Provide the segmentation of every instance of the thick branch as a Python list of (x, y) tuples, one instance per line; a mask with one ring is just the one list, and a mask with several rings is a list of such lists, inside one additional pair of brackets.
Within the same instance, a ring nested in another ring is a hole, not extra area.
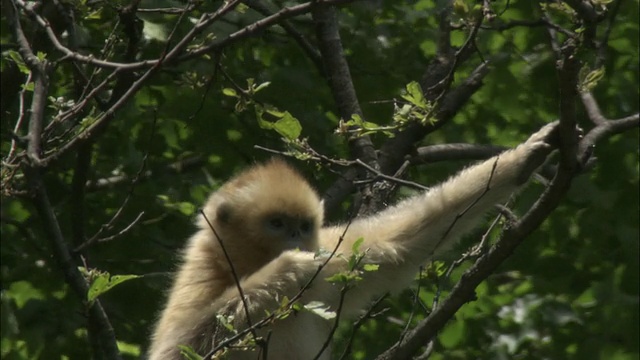
[(563, 59), (558, 62), (557, 69), (559, 84), (559, 103), (560, 123), (559, 130), (561, 143), (560, 152), (561, 159), (560, 166), (566, 168), (569, 172), (573, 173), (577, 171), (578, 163), (577, 155), (578, 147), (578, 140), (576, 130), (577, 121), (576, 116), (576, 105), (578, 97), (578, 92), (577, 88), (578, 80), (578, 73), (581, 67), (581, 63), (576, 54), (577, 49), (572, 40), (568, 40), (561, 50)]
[(493, 145), (480, 145), (460, 143), (452, 143), (450, 144), (432, 145), (418, 148), (415, 155), (412, 159), (412, 162), (417, 163), (424, 163), (457, 160), (480, 160), (489, 158), (498, 154), (506, 150), (506, 147)]
[[(312, 10), (312, 16), (316, 26), (316, 33), (327, 79), (337, 107), (339, 116), (344, 119), (349, 119), (354, 115), (364, 117), (360, 107), (347, 61), (346, 61), (340, 35), (335, 7), (319, 7)], [(377, 156), (371, 140), (368, 136), (355, 137), (349, 141), (352, 154), (355, 158), (361, 159), (366, 163), (377, 168)]]
[[(315, 25), (318, 42), (324, 66), (324, 71), (337, 107), (339, 116), (343, 119), (350, 119), (354, 114), (364, 118), (356, 93), (348, 64), (345, 58), (340, 35), (336, 11), (334, 7), (318, 7), (313, 9), (312, 14)], [(362, 161), (375, 169), (379, 169), (376, 152), (369, 135), (349, 138), (350, 151), (353, 157)], [(366, 203), (358, 209), (363, 214), (373, 212), (377, 206), (375, 202), (376, 196), (365, 198), (374, 201)], [(367, 172), (360, 172), (358, 177), (363, 178), (367, 177)]]
[(596, 100), (591, 92), (584, 92), (580, 94), (580, 95), (588, 117), (594, 124), (598, 125), (606, 121), (605, 117), (604, 117)]
[[(88, 285), (71, 256), (57, 219), (43, 183), (38, 168), (31, 168), (25, 172), (29, 179), (32, 188), (35, 192), (34, 204), (39, 216), (44, 224), (44, 228), (51, 244), (52, 253), (64, 275), (67, 282), (79, 298), (86, 302), (88, 290)], [(114, 331), (99, 301), (95, 300), (92, 305), (88, 305), (89, 317), (89, 323), (94, 323), (98, 325), (94, 329), (101, 342), (101, 347), (104, 353), (106, 359), (121, 359), (117, 345)]]
[(630, 116), (616, 120), (609, 120), (600, 124), (589, 132), (582, 140), (579, 145), (578, 152), (578, 157), (581, 164), (585, 164), (591, 153), (591, 149), (595, 146), (596, 142), (606, 137), (621, 133), (640, 126), (640, 115), (637, 113)]

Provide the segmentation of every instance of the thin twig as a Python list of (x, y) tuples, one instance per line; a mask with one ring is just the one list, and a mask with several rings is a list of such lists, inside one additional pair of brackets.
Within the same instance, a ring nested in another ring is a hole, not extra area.
[(240, 283), (240, 279), (234, 265), (232, 260), (227, 251), (223, 240), (216, 230), (212, 223), (210, 221), (208, 217), (202, 209), (200, 209), (199, 212), (204, 219), (215, 236), (219, 245), (221, 248), (229, 267), (234, 280), (235, 285), (239, 293), (246, 319), (248, 327), (255, 341), (258, 341), (259, 337), (255, 331), (251, 317), (248, 304), (244, 292)]

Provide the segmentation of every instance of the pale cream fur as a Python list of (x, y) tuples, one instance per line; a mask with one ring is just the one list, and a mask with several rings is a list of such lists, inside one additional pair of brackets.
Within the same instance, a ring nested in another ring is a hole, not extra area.
[[(188, 345), (204, 356), (230, 333), (221, 329), (215, 315), (233, 315), (233, 324), (238, 331), (247, 327), (246, 311), (253, 324), (279, 308), (283, 297), (293, 298), (315, 273), (326, 258), (313, 255), (318, 248), (333, 250), (345, 231), (345, 225), (322, 227), (322, 204), (315, 192), (303, 178), (282, 161), (273, 160), (251, 168), (232, 179), (211, 196), (205, 207), (204, 212), (227, 250), (245, 296), (247, 309), (241, 300), (229, 265), (209, 224), (202, 218), (199, 223), (199, 230), (190, 240), (184, 252), (184, 259), (152, 338), (148, 360), (169, 360), (182, 359), (177, 345)], [(351, 223), (337, 251), (344, 257), (332, 257), (311, 286), (304, 291), (301, 302), (320, 301), (335, 311), (338, 307), (341, 286), (324, 281), (329, 276), (349, 269), (343, 258), (349, 256), (354, 242), (360, 238), (365, 239), (360, 250), (366, 253), (365, 263), (379, 264), (378, 271), (363, 273), (364, 278), (352, 289), (347, 292), (340, 314), (342, 319), (364, 308), (374, 296), (407, 287), (420, 265), (448, 250), (457, 238), (469, 230), (497, 203), (504, 201), (521, 186), (552, 149), (549, 142), (556, 123), (546, 126), (517, 148), (468, 168), (441, 184), (370, 217), (357, 219)], [(312, 359), (322, 350), (321, 359), (330, 359), (330, 348), (322, 348), (329, 335), (332, 322), (310, 312), (301, 311), (256, 332), (261, 337), (269, 332), (268, 359)], [(263, 231), (264, 219), (275, 213), (283, 214), (297, 225), (297, 219), (310, 219), (314, 229), (294, 245), (286, 239), (273, 238)], [(253, 351), (232, 351), (227, 354), (231, 359), (263, 359), (259, 347)]]

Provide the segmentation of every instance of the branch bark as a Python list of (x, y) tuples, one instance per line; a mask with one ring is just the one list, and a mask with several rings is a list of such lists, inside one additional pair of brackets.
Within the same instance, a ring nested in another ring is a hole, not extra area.
[[(50, 68), (47, 60), (40, 60), (33, 52), (27, 40), (20, 23), (17, 9), (12, 2), (5, 7), (10, 13), (8, 17), (22, 57), (32, 74), (34, 81), (34, 95), (31, 102), (27, 140), (27, 163), (22, 165), (26, 177), (33, 197), (33, 204), (44, 226), (43, 227), (49, 239), (53, 255), (67, 282), (81, 301), (85, 304), (89, 287), (72, 258), (49, 199), (42, 177), (42, 132), (49, 85), (48, 81)], [(95, 345), (101, 348), (95, 352), (105, 359), (120, 359), (120, 356), (113, 329), (99, 301), (95, 301), (91, 304), (86, 304), (89, 317), (89, 324), (97, 324), (89, 330), (94, 330), (99, 343)]]

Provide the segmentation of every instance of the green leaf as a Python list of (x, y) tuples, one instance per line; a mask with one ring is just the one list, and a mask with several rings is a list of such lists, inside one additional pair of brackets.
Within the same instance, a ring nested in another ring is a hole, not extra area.
[(270, 82), (265, 82), (260, 84), (254, 88), (254, 93), (256, 93), (266, 88), (270, 85)]
[(150, 21), (143, 20), (143, 33), (146, 38), (162, 42), (165, 42), (168, 38), (168, 30), (166, 26), (162, 24), (155, 23)]
[(265, 129), (273, 129), (274, 124), (270, 122), (265, 119), (264, 118), (265, 108), (261, 106), (256, 105), (254, 108), (258, 122), (260, 128)]
[(364, 264), (363, 266), (363, 270), (369, 272), (373, 271), (377, 271), (379, 269), (379, 265), (377, 264)]
[(454, 12), (459, 16), (463, 18), (466, 16), (469, 11), (468, 5), (466, 4), (464, 0), (454, 0), (453, 5)]
[(194, 214), (196, 210), (196, 206), (194, 204), (187, 202), (181, 202), (177, 204), (177, 207), (180, 212), (185, 215), (190, 216)]
[(330, 283), (346, 283), (348, 279), (348, 277), (346, 273), (342, 272), (340, 272), (324, 279)]
[(356, 125), (361, 125), (363, 121), (360, 115), (356, 114), (352, 114), (350, 121), (347, 123), (350, 123)]
[(139, 344), (135, 344), (122, 341), (117, 341), (118, 350), (123, 354), (126, 355), (136, 358), (140, 358), (141, 354), (141, 347)]
[(605, 71), (604, 66), (594, 70), (590, 70), (589, 66), (584, 66), (579, 73), (580, 83), (579, 87), (581, 92), (585, 92), (590, 91), (597, 86), (598, 82), (604, 77)]
[(19, 69), (23, 74), (29, 74), (30, 72), (29, 68), (28, 68), (20, 55), (17, 51), (11, 50), (9, 51), (8, 52), (8, 56), (15, 62)]
[(109, 273), (103, 272), (105, 273), (101, 273), (94, 278), (92, 283), (88, 291), (87, 300), (90, 302), (94, 301), (97, 297), (106, 292), (110, 290), (114, 287), (124, 282), (133, 279), (141, 277), (137, 275), (115, 275), (111, 277)]
[(236, 90), (232, 88), (224, 88), (222, 91), (223, 95), (231, 97), (238, 97)]
[(269, 104), (264, 104), (264, 106), (263, 108), (265, 112), (277, 118), (282, 118), (284, 115), (285, 117), (286, 112), (280, 110), (274, 106)]
[(8, 290), (8, 294), (14, 301), (18, 309), (23, 308), (26, 303), (30, 300), (41, 300), (45, 299), (44, 293), (39, 289), (34, 287), (30, 282), (24, 281), (18, 281), (11, 283)]
[(360, 237), (353, 243), (352, 248), (352, 252), (357, 254), (358, 252), (359, 254), (359, 249), (361, 245), (364, 241), (364, 238), (362, 237)]
[(188, 360), (203, 360), (203, 357), (196, 353), (191, 347), (183, 345), (178, 345), (179, 350), (180, 348), (180, 353), (183, 359)]
[(424, 106), (426, 102), (421, 88), (417, 82), (414, 81), (407, 84), (406, 88), (407, 94), (402, 97), (406, 100), (417, 106)]
[(297, 119), (292, 116), (289, 112), (285, 112), (284, 116), (280, 119), (274, 123), (273, 128), (282, 136), (289, 140), (294, 140), (298, 138), (301, 133), (302, 127)]
[(354, 254), (351, 255), (348, 260), (348, 269), (351, 271), (356, 270), (356, 267), (360, 258), (359, 255), (354, 253)]
[(216, 320), (217, 320), (219, 324), (223, 325), (226, 329), (230, 331), (235, 332), (235, 329), (232, 323), (233, 317), (232, 315), (228, 315), (217, 314), (216, 316)]
[(101, 20), (102, 18), (102, 8), (97, 8), (99, 9), (86, 13), (86, 15), (84, 17), (85, 20)]

